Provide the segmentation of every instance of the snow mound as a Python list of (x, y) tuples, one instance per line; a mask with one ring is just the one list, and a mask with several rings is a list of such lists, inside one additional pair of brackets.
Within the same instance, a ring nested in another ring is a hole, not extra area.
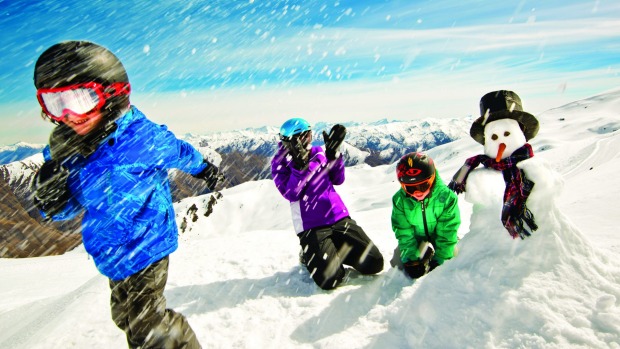
[(620, 264), (602, 251), (595, 249), (579, 230), (557, 207), (556, 202), (562, 183), (561, 177), (549, 169), (549, 165), (535, 157), (520, 164), (528, 177), (536, 183), (527, 205), (534, 213), (539, 229), (526, 239), (512, 239), (499, 221), (504, 183), (500, 172), (487, 169), (474, 170), (470, 175), (466, 199), (474, 205), (469, 231), (459, 243), (459, 255), (423, 279), (415, 293), (401, 301), (389, 318), (390, 325), (403, 334), (410, 347), (439, 348), (462, 347), (464, 343), (473, 348), (491, 347), (496, 348), (557, 348), (576, 347), (599, 348), (620, 347)]

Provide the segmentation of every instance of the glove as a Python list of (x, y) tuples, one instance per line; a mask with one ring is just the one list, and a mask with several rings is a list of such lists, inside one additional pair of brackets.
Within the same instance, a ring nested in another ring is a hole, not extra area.
[(69, 171), (54, 160), (44, 162), (44, 163), (38, 171), (33, 182), (34, 196), (33, 194), (34, 205), (49, 218), (59, 213), (71, 198), (71, 193), (68, 187), (67, 182)]
[[(438, 265), (437, 261), (433, 258), (435, 250), (432, 244), (428, 242), (423, 242), (418, 246), (421, 257), (417, 261), (409, 261), (404, 264), (404, 269), (410, 277), (416, 279), (421, 277), (428, 273)], [(433, 262), (437, 264), (433, 266)]]
[(422, 260), (418, 260), (414, 261), (409, 261), (405, 263), (403, 267), (405, 271), (411, 278), (415, 279), (419, 278), (423, 276), (429, 272), (429, 263)]
[(224, 179), (224, 176), (220, 173), (218, 168), (207, 160), (205, 158), (204, 163), (208, 164), (202, 171), (194, 176), (196, 178), (201, 179), (205, 181), (208, 189), (213, 192), (217, 184), (218, 180)]
[(463, 183), (459, 183), (453, 180), (449, 182), (448, 187), (450, 189), (456, 193), (457, 194), (459, 194), (465, 192), (465, 184)]
[(329, 134), (323, 131), (323, 136), (325, 144), (325, 151), (327, 159), (331, 161), (336, 159), (336, 157), (339, 148), (344, 140), (346, 133), (346, 129), (344, 125), (337, 124), (332, 127)]
[(304, 160), (303, 158), (293, 157), (293, 167), (299, 171), (304, 171), (308, 168), (309, 162)]
[(293, 167), (298, 170), (301, 171), (305, 171), (305, 169), (307, 169), (309, 163), (310, 157), (310, 150), (306, 149), (294, 149), (288, 152), (291, 156), (293, 161)]
[(471, 167), (467, 164), (465, 164), (454, 174), (452, 179), (448, 185), (448, 188), (455, 192), (457, 195), (465, 192), (466, 186), (466, 180), (471, 169)]

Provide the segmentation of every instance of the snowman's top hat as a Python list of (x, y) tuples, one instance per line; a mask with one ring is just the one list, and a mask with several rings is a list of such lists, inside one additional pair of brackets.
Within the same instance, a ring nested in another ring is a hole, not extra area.
[(523, 111), (523, 109), (520, 97), (514, 92), (505, 90), (501, 90), (488, 93), (483, 96), (480, 101), (480, 110), (481, 116), (475, 120), (471, 127), (470, 132), (471, 137), (480, 144), (484, 145), (484, 128), (488, 123), (502, 119), (512, 119), (518, 122), (527, 140), (535, 137), (539, 129), (539, 121), (531, 114)]

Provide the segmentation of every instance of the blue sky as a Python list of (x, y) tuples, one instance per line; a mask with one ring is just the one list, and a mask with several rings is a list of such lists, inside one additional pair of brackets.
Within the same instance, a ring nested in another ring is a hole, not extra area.
[(34, 63), (42, 51), (58, 41), (76, 39), (93, 41), (109, 48), (123, 61), (133, 86), (132, 102), (156, 122), (167, 124), (176, 134), (209, 132), (267, 125), (278, 126), (289, 117), (303, 117), (312, 122), (374, 121), (380, 119), (408, 119), (478, 115), (478, 99), (487, 92), (499, 89), (512, 89), (521, 96), (526, 110), (536, 113), (579, 99), (620, 87), (620, 2), (614, 0), (586, 1), (462, 1), (365, 0), (317, 1), (313, 0), (283, 1), (246, 0), (242, 1), (76, 1), (0, 1), (0, 26), (4, 34), (0, 39), (0, 123), (0, 146), (21, 141), (45, 143), (52, 126), (40, 119), (32, 79)]

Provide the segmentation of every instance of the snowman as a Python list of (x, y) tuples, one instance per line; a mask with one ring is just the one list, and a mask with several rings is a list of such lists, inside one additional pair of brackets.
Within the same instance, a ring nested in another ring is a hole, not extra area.
[[(459, 242), (459, 254), (424, 278), (409, 296), (405, 295), (389, 318), (390, 333), (404, 333), (405, 346), (428, 348), (562, 348), (567, 347), (620, 348), (620, 262), (603, 251), (597, 250), (561, 210), (557, 204), (564, 182), (560, 174), (552, 169), (544, 157), (535, 157), (528, 141), (537, 135), (539, 124), (535, 117), (523, 111), (520, 99), (513, 91), (496, 91), (482, 97), (480, 118), (473, 123), (470, 133), (474, 140), (484, 146), (484, 154), (469, 158), (448, 185), (458, 193), (465, 192), (465, 200), (474, 205), (468, 231)], [(513, 236), (527, 239), (514, 239), (504, 234), (506, 230)]]
[(475, 195), (485, 188), (478, 188), (468, 191), (466, 186), (474, 171), (481, 164), (496, 175), (490, 175), (483, 170), (480, 174), (484, 176), (484, 180), (475, 180), (485, 183), (484, 186), (492, 186), (493, 178), (501, 174), (505, 186), (501, 214), (501, 222), (510, 235), (514, 238), (525, 238), (539, 228), (535, 220), (535, 216), (528, 207), (528, 199), (534, 186), (535, 182), (525, 174), (521, 166), (525, 162), (534, 156), (532, 148), (528, 141), (537, 135), (539, 128), (539, 121), (531, 114), (523, 111), (521, 100), (517, 94), (511, 91), (501, 90), (488, 93), (482, 97), (480, 103), (481, 117), (474, 121), (470, 131), (472, 138), (484, 146), (484, 153), (467, 159), (465, 163), (450, 182), (449, 187), (457, 193), (466, 192), (466, 200), (471, 202), (477, 199), (467, 196), (470, 192)]

